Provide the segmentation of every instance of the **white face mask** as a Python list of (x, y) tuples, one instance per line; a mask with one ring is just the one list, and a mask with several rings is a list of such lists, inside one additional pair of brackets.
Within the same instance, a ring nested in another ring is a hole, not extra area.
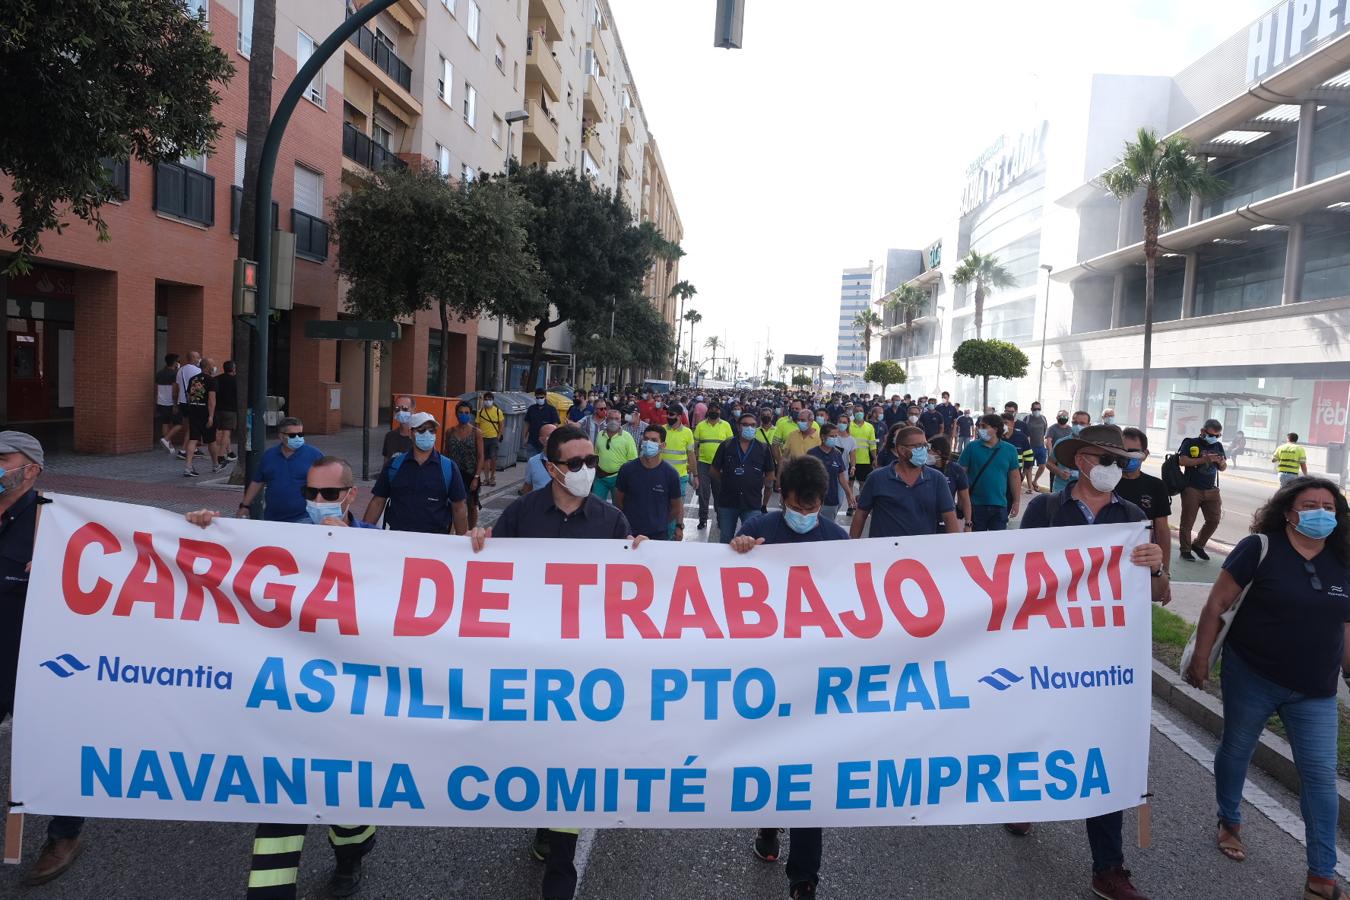
[(1098, 464), (1094, 467), (1088, 476), (1091, 485), (1097, 490), (1105, 493), (1111, 492), (1117, 487), (1123, 476), (1123, 469), (1119, 466), (1106, 466)]
[(575, 497), (584, 498), (591, 493), (597, 470), (583, 466), (578, 472), (572, 472), (558, 465), (559, 470), (563, 472), (563, 484), (566, 490)]

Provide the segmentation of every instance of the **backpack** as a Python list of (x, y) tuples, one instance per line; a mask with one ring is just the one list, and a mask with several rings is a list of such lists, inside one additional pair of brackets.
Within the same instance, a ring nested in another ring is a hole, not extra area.
[[(445, 490), (448, 498), (454, 475), (454, 462), (443, 455), (439, 456), (444, 482)], [(400, 468), (410, 451), (405, 451), (394, 456), (389, 465), (388, 482), (392, 484)]]
[(1178, 461), (1178, 454), (1168, 454), (1165, 459), (1161, 468), (1161, 480), (1171, 496), (1181, 493), (1187, 485), (1186, 476)]

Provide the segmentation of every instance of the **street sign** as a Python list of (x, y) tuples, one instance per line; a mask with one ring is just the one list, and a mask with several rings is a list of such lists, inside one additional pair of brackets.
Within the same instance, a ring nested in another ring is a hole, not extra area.
[(306, 338), (325, 340), (374, 341), (391, 341), (400, 339), (401, 327), (399, 323), (392, 321), (336, 320), (312, 320), (304, 323), (304, 334)]

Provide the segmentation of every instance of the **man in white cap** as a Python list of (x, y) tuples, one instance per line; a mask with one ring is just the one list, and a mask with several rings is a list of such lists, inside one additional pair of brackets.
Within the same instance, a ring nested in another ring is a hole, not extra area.
[[(3, 430), (0, 434), (0, 724), (13, 713), (21, 632), (37, 521), (37, 508), (43, 501), (34, 487), (44, 465), (44, 451), (39, 441), (28, 433)], [(25, 878), (25, 885), (38, 885), (55, 879), (68, 869), (82, 849), (80, 834), (84, 820), (78, 817), (56, 816), (48, 823), (48, 835), (36, 862)]]
[(412, 450), (394, 455), (384, 466), (372, 490), (373, 495), (362, 519), (373, 525), (385, 513), (385, 525), (391, 530), (444, 534), (449, 533), (464, 534), (468, 531), (467, 493), (463, 477), (455, 463), (437, 450), (439, 422), (428, 412), (416, 412), (408, 421), (413, 440)]

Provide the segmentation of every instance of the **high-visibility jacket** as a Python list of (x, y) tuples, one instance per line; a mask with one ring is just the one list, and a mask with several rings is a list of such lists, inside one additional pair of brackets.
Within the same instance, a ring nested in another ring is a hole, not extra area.
[(1279, 474), (1301, 474), (1301, 464), (1306, 462), (1306, 451), (1303, 446), (1292, 443), (1286, 443), (1275, 450), (1274, 458)]
[(687, 427), (678, 428), (666, 428), (665, 446), (662, 455), (663, 460), (673, 466), (681, 477), (688, 477), (688, 449), (694, 445), (695, 439), (693, 430)]
[(877, 447), (877, 438), (875, 429), (871, 423), (864, 421), (860, 423), (855, 421), (849, 425), (849, 433), (857, 441), (857, 447), (855, 459), (856, 464), (863, 465), (870, 465)]
[(711, 463), (720, 444), (733, 436), (731, 426), (724, 420), (720, 418), (715, 422), (706, 418), (698, 423), (693, 432), (697, 447), (698, 460), (702, 463)]

